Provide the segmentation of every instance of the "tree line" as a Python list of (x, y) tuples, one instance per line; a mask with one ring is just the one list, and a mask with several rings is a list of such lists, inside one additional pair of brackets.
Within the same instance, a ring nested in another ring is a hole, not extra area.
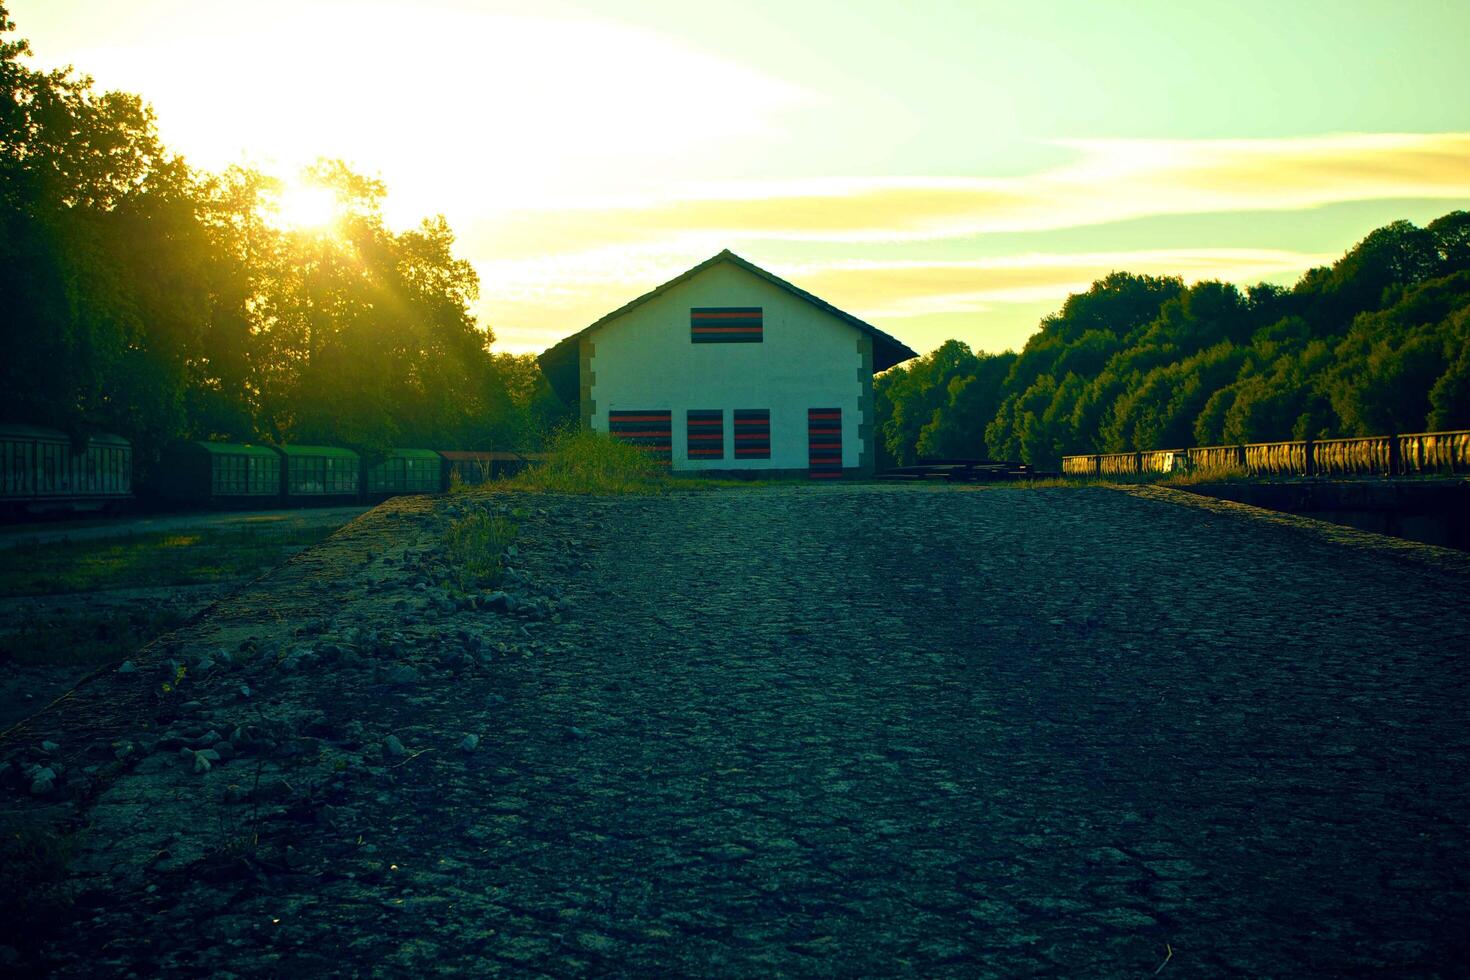
[(160, 141), (151, 109), (135, 94), (97, 91), (91, 79), (72, 70), (36, 71), (26, 63), (29, 47), (0, 3), (0, 322), (5, 356), (0, 359), (0, 419), (62, 427), (78, 438), (100, 429), (133, 439), (142, 460), (179, 438), (339, 444), (371, 452), (394, 446), (482, 449), (530, 448), (565, 411), (542, 378), (533, 357), (492, 354), (492, 335), (469, 312), (479, 293), (476, 272), (454, 253), (454, 234), (441, 216), (404, 231), (390, 229), (381, 215), (386, 186), (335, 161), (320, 161), (308, 177), (335, 197), (340, 214), (329, 229), (289, 228), (271, 220), (279, 179), (239, 165), (215, 174), (194, 168)]
[(882, 449), (897, 463), (937, 457), (1011, 458), (1054, 469), (1064, 454), (1112, 452), (1234, 443), (1470, 428), (1470, 212), (1454, 211), (1422, 227), (1400, 220), (1373, 231), (1332, 265), (1309, 270), (1290, 289), (1264, 283), (1243, 289), (1214, 280), (1186, 286), (1181, 279), (1115, 272), (1067, 299), (1058, 313), (1047, 316), (1020, 353), (978, 354), (956, 339), (877, 378), (875, 396)]

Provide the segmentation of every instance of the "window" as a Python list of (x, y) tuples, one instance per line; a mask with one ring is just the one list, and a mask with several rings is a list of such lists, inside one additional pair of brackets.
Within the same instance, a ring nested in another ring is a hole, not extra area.
[(690, 459), (724, 459), (724, 443), (723, 410), (689, 410), (687, 414), (687, 454)]
[(736, 409), (733, 414), (735, 458), (770, 458), (770, 413), (768, 409)]
[(763, 339), (763, 307), (713, 307), (713, 308), (691, 308), (691, 342), (696, 343), (761, 343)]
[(625, 410), (609, 412), (609, 430), (613, 437), (644, 449), (657, 460), (671, 462), (671, 412), (667, 410)]
[(809, 448), (809, 475), (813, 478), (836, 478), (842, 476), (842, 441), (840, 408), (824, 408), (808, 410)]

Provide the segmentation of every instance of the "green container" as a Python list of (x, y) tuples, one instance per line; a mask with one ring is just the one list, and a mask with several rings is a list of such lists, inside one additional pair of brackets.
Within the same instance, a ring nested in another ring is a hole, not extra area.
[(355, 497), (359, 494), (361, 462), (360, 457), (354, 452), (336, 447), (289, 445), (280, 448), (286, 460), (285, 492), (288, 497), (321, 497), (338, 496)]
[(365, 485), (367, 494), (388, 495), (437, 492), (441, 490), (443, 459), (438, 453), (429, 450), (400, 448), (390, 450), (382, 460), (365, 467)]
[(196, 441), (173, 446), (164, 454), (164, 470), (167, 483), (182, 490), (171, 495), (186, 499), (215, 500), (234, 497), (264, 498), (279, 496), (280, 490), (281, 456), (275, 449), (260, 445)]

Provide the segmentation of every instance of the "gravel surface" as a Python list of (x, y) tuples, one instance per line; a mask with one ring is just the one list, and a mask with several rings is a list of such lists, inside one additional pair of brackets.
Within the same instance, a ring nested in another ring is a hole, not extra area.
[[(23, 967), (71, 976), (231, 973), (243, 975), (1026, 975), (1314, 975), (1364, 972), (1456, 976), (1470, 953), (1467, 849), (1470, 559), (1213, 502), (1196, 507), (1167, 492), (833, 486), (608, 499), (506, 496), (389, 502), (119, 673), (102, 676), (0, 742), (12, 765), (62, 766), (44, 812), (74, 807), (90, 826), (74, 868), (79, 894), (53, 939), (13, 951)], [(512, 515), (522, 529), (503, 594), (464, 599), (439, 586), (438, 543), (448, 518), (481, 506)], [(191, 666), (178, 691), (159, 696), (173, 660)]]

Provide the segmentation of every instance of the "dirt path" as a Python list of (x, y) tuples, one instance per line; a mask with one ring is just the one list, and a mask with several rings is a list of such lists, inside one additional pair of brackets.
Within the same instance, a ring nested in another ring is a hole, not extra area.
[[(1375, 970), (1452, 974), (1469, 952), (1470, 678), (1459, 664), (1470, 644), (1470, 575), (1428, 550), (1357, 548), (1273, 524), (1111, 491), (828, 487), (614, 499), (492, 498), (523, 525), (513, 592), (526, 606), (520, 615), (462, 607), (438, 594), (427, 563), (441, 518), (426, 501), (389, 504), (288, 566), (278, 581), (160, 653), (277, 643), (277, 657), (201, 677), (192, 707), (163, 711), (138, 763), (89, 806), (92, 840), (77, 867), (88, 883), (64, 936), (36, 960), (62, 974), (234, 972), (245, 975), (953, 975), (1147, 975), (1173, 951), (1164, 975), (1316, 975)], [(202, 776), (175, 757), (208, 727), (241, 744)], [(244, 828), (259, 834), (259, 848), (236, 846)]]

